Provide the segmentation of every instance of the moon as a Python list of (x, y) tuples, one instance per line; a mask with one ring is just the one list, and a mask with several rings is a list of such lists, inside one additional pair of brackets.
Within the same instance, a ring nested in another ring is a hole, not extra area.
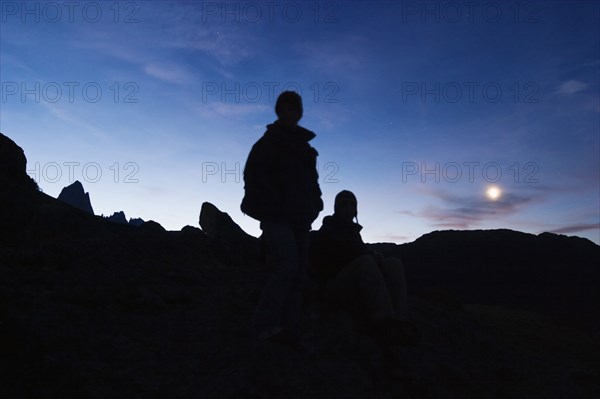
[(486, 196), (491, 200), (498, 200), (502, 193), (499, 187), (495, 186), (491, 186), (487, 188), (486, 192)]

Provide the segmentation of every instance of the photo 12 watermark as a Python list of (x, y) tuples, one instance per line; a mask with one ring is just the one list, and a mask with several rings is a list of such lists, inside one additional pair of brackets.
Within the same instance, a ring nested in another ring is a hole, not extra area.
[(72, 103), (79, 101), (90, 103), (96, 103), (104, 99), (116, 103), (139, 103), (138, 96), (140, 89), (136, 82), (111, 82), (104, 84), (96, 82), (79, 82), (75, 81), (61, 82), (30, 82), (4, 81), (0, 83), (0, 99), (2, 103), (15, 102), (25, 103), (29, 102), (38, 103), (42, 102), (53, 103), (63, 102)]
[(514, 103), (539, 103), (539, 86), (537, 82), (513, 82), (505, 84), (494, 81), (469, 81), (459, 82), (455, 81), (447, 82), (440, 82), (406, 81), (401, 83), (401, 99), (402, 103), (419, 102), (424, 104), (429, 103), (496, 103), (500, 101), (504, 98)]
[(248, 23), (252, 24), (261, 23), (275, 24), (280, 23), (297, 23), (303, 21), (310, 21), (316, 24), (331, 24), (340, 22), (339, 13), (340, 2), (326, 1), (264, 1), (260, 2), (252, 1), (201, 1), (199, 3), (202, 23)]
[(139, 165), (135, 162), (115, 162), (108, 166), (103, 167), (100, 163), (92, 161), (83, 163), (80, 162), (70, 161), (60, 163), (52, 161), (47, 163), (34, 162), (32, 167), (28, 165), (26, 172), (31, 177), (38, 183), (42, 182), (51, 183), (58, 183), (66, 176), (69, 184), (81, 179), (88, 183), (97, 183), (103, 179), (111, 179), (115, 183), (139, 183), (139, 179), (136, 176), (140, 169)]
[[(239, 184), (242, 180), (242, 168), (240, 162), (226, 162), (207, 161), (202, 162), (201, 171), (201, 177), (202, 183), (217, 182), (225, 184), (226, 183), (234, 183)], [(326, 184), (333, 183), (339, 183), (339, 179), (335, 176), (339, 173), (339, 165), (334, 162), (325, 162), (320, 168), (318, 161), (316, 167), (319, 174), (319, 181)]]
[(462, 23), (475, 24), (479, 23), (492, 24), (502, 23), (523, 24), (535, 24), (541, 21), (541, 8), (537, 2), (517, 0), (510, 1), (438, 1), (402, 1), (398, 2), (400, 9), (399, 22), (404, 23), (437, 24), (455, 24)]
[(402, 183), (408, 183), (409, 181), (425, 183), (457, 183), (466, 181), (473, 184), (477, 179), (481, 179), (487, 183), (497, 183), (504, 179), (511, 179), (513, 183), (534, 184), (540, 182), (538, 175), (540, 170), (539, 165), (534, 162), (527, 162), (523, 163), (515, 162), (509, 165), (502, 165), (497, 162), (480, 162), (476, 161), (458, 162), (447, 162), (443, 163), (437, 162), (417, 162), (410, 161), (401, 163), (401, 177)]
[(340, 103), (339, 95), (340, 91), (339, 85), (335, 82), (313, 82), (304, 86), (297, 82), (215, 82), (202, 82), (201, 87), (201, 101), (204, 103), (217, 101), (224, 103), (258, 103), (264, 101), (271, 103), (275, 102), (277, 96), (284, 91), (295, 91), (301, 96), (305, 93), (310, 93), (310, 95), (302, 97), (305, 101), (310, 99), (316, 103)]
[(140, 22), (140, 8), (137, 2), (122, 1), (26, 1), (0, 1), (0, 21), (4, 23), (15, 22), (24, 23), (46, 23), (50, 24), (61, 23), (84, 23), (95, 24), (105, 22), (131, 24)]

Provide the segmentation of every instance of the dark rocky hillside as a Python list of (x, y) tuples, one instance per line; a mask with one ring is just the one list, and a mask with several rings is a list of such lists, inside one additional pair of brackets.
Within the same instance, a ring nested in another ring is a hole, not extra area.
[[(410, 288), (411, 316), (422, 338), (417, 346), (401, 349), (402, 371), (386, 378), (381, 367), (381, 356), (374, 342), (353, 330), (351, 317), (344, 313), (324, 315), (317, 311), (313, 289), (309, 289), (305, 319), (307, 344), (316, 350), (313, 355), (303, 355), (283, 346), (257, 342), (248, 335), (248, 324), (267, 274), (260, 261), (257, 239), (244, 233), (229, 216), (210, 203), (202, 205), (201, 228), (187, 226), (180, 231), (167, 231), (150, 222), (139, 227), (114, 223), (72, 207), (38, 191), (26, 175), (20, 147), (2, 137), (0, 152), (20, 163), (0, 174), (0, 398), (505, 398), (600, 398), (600, 341), (589, 312), (599, 300), (587, 286), (596, 283), (598, 246), (582, 239), (544, 234), (537, 236), (512, 231), (434, 232), (406, 245), (376, 244), (380, 251), (401, 256), (405, 262)], [(559, 315), (547, 311), (559, 303)], [(577, 314), (573, 321), (564, 315)]]
[(548, 233), (537, 235), (508, 230), (477, 230), (473, 231), (436, 231), (425, 235), (411, 243), (401, 245), (387, 244), (372, 244), (374, 248), (388, 255), (398, 256), (404, 261), (407, 275), (415, 293), (426, 295), (445, 295), (449, 298), (454, 298), (462, 303), (479, 303), (525, 309), (539, 313), (555, 321), (594, 333), (600, 332), (600, 320), (596, 316), (600, 298), (600, 247), (586, 239)]

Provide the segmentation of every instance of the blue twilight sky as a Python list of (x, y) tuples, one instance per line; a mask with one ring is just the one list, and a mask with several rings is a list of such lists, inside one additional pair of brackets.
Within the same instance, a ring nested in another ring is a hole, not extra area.
[[(155, 220), (171, 231), (197, 224), (201, 203), (207, 200), (228, 213), (250, 234), (259, 235), (258, 222), (242, 214), (238, 207), (243, 196), (242, 170), (250, 148), (274, 119), (275, 98), (284, 88), (300, 91), (303, 97), (305, 112), (301, 124), (318, 135), (311, 143), (318, 151), (320, 182), (326, 208), (312, 226), (319, 229), (323, 216), (333, 213), (333, 198), (342, 188), (357, 194), (364, 241), (409, 242), (432, 230), (508, 228), (537, 234), (546, 231), (582, 236), (600, 244), (600, 150), (599, 135), (600, 5), (593, 1), (479, 2), (355, 1), (181, 2), (167, 1), (0, 2), (0, 79), (2, 87), (0, 130), (25, 149), (30, 174), (47, 194), (56, 197), (72, 181), (81, 180), (97, 215), (123, 210), (127, 216)], [(491, 185), (499, 189), (499, 196), (486, 194)]]

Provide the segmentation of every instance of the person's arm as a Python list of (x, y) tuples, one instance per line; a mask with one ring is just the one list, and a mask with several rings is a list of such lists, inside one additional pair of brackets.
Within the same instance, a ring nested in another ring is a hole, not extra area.
[(367, 253), (373, 257), (377, 263), (378, 264), (382, 264), (384, 261), (384, 256), (379, 252), (371, 250), (368, 250)]
[(259, 220), (276, 220), (279, 213), (278, 203), (280, 203), (281, 194), (280, 183), (280, 169), (277, 164), (273, 150), (268, 147), (263, 143), (259, 141), (253, 146), (248, 158), (244, 170), (245, 195), (242, 204), (242, 211), (247, 214)]
[(359, 235), (357, 243), (357, 248), (361, 248), (360, 249), (361, 254), (364, 254), (372, 256), (377, 263), (379, 264), (383, 263), (384, 259), (383, 255), (379, 252), (369, 249), (365, 243), (363, 242), (362, 238), (359, 232), (358, 236)]

